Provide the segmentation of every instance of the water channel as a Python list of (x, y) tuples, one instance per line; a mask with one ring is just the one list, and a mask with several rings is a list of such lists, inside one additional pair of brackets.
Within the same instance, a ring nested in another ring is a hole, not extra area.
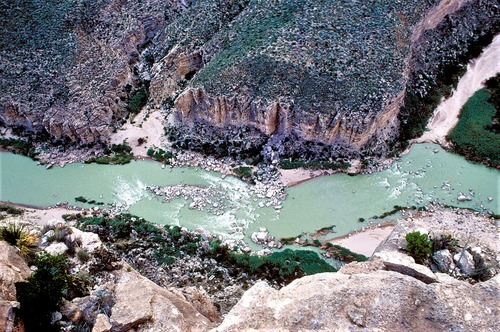
[[(75, 201), (75, 197), (81, 196), (108, 204), (115, 203), (127, 206), (130, 212), (156, 223), (181, 225), (193, 230), (200, 227), (230, 238), (241, 238), (249, 235), (260, 227), (267, 227), (272, 235), (279, 237), (295, 236), (303, 232), (313, 232), (321, 228), (335, 225), (336, 236), (342, 235), (367, 225), (360, 218), (367, 220), (391, 210), (396, 206), (422, 206), (431, 200), (449, 205), (499, 213), (500, 171), (466, 161), (463, 157), (448, 153), (435, 144), (415, 144), (410, 152), (394, 163), (389, 169), (371, 174), (351, 176), (344, 174), (336, 174), (320, 177), (286, 189), (287, 197), (279, 211), (271, 207), (259, 207), (267, 198), (259, 198), (254, 195), (249, 184), (230, 176), (222, 178), (220, 174), (190, 167), (176, 168), (162, 168), (160, 163), (149, 161), (134, 161), (126, 165), (71, 164), (65, 166), (48, 169), (29, 158), (9, 153), (0, 153), (0, 169), (1, 173), (0, 200), (14, 203), (39, 206), (49, 206), (65, 201), (72, 205), (89, 206)], [(218, 196), (224, 207), (216, 213), (189, 209), (190, 200), (183, 199), (181, 195), (166, 203), (145, 189), (149, 185), (159, 185), (163, 186), (182, 184), (211, 189)], [(458, 201), (459, 192), (472, 200)]]

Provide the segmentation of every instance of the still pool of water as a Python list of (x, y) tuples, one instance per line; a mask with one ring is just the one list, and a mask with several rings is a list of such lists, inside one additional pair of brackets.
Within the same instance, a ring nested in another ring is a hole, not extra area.
[[(190, 167), (162, 169), (159, 163), (151, 161), (134, 161), (127, 165), (72, 164), (47, 170), (28, 158), (8, 153), (0, 153), (0, 169), (1, 173), (0, 200), (27, 205), (47, 206), (66, 201), (71, 204), (85, 206), (75, 202), (74, 197), (81, 196), (106, 203), (117, 203), (127, 205), (130, 212), (153, 222), (180, 225), (192, 229), (202, 227), (215, 233), (239, 239), (262, 227), (268, 228), (271, 234), (278, 237), (296, 236), (304, 231), (312, 232), (323, 227), (334, 225), (339, 236), (366, 225), (359, 222), (359, 218), (368, 219), (393, 209), (395, 205), (404, 206), (421, 206), (432, 200), (455, 206), (474, 208), (480, 211), (488, 210), (499, 214), (500, 171), (483, 166), (469, 163), (464, 158), (446, 152), (436, 145), (428, 144), (414, 145), (410, 152), (386, 170), (372, 174), (351, 176), (338, 174), (318, 178), (287, 189), (288, 198), (284, 201), (282, 210), (278, 212), (271, 208), (259, 208), (258, 203), (264, 200), (253, 196), (249, 185), (233, 177), (221, 178), (220, 174)], [(145, 190), (147, 185), (173, 185), (181, 183), (209, 187), (227, 198), (227, 208), (219, 215), (189, 209), (189, 201), (179, 198), (165, 204)], [(459, 192), (472, 197), (472, 201), (458, 202), (457, 198)]]

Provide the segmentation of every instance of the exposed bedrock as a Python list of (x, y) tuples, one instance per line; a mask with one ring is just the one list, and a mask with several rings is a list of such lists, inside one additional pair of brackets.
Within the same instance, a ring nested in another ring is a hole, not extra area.
[(251, 131), (251, 136), (242, 138), (241, 144), (230, 144), (229, 153), (256, 153), (271, 150), (282, 156), (318, 158), (386, 156), (398, 139), (406, 139), (427, 117), (419, 112), (420, 105), (436, 86), (449, 83), (445, 78), (476, 54), (476, 48), (488, 42), (500, 27), (499, 0), (443, 0), (384, 2), (320, 2), (309, 0), (274, 1), (254, 0), (146, 0), (142, 2), (114, 0), (60, 2), (54, 1), (17, 0), (0, 7), (0, 15), (5, 23), (0, 28), (0, 126), (19, 128), (23, 133), (48, 134), (53, 138), (85, 143), (106, 142), (113, 131), (124, 123), (132, 109), (131, 102), (138, 93), (145, 94), (149, 107), (169, 110), (172, 137), (177, 145), (196, 150), (217, 151), (223, 149), (216, 143)]
[(3, 22), (0, 31), (0, 125), (18, 128), (26, 134), (49, 134), (52, 138), (87, 143), (107, 140), (113, 129), (122, 124), (128, 114), (127, 106), (128, 100), (142, 82), (139, 76), (138, 63), (139, 54), (163, 23), (165, 15), (181, 10), (181, 2), (152, 0), (140, 1), (104, 0), (90, 1), (84, 0), (63, 1), (13, 0), (0, 5), (0, 16)]
[[(404, 4), (400, 7), (384, 6), (384, 10), (391, 19), (386, 19), (376, 15), (367, 8), (345, 4), (322, 4), (321, 9), (303, 1), (293, 2), (295, 6), (284, 6), (280, 4), (266, 4), (257, 9), (252, 1), (227, 25), (206, 41), (196, 35), (190, 35), (190, 41), (181, 42), (161, 60), (162, 68), (153, 67), (151, 96), (158, 96), (166, 90), (156, 88), (168, 72), (171, 78), (167, 98), (155, 98), (173, 107), (171, 122), (182, 129), (176, 131), (182, 140), (189, 136), (189, 143), (196, 148), (193, 140), (200, 128), (204, 127), (203, 134), (198, 136), (201, 145), (217, 141), (206, 129), (211, 126), (216, 133), (222, 128), (251, 127), (261, 132), (263, 137), (275, 137), (267, 145), (284, 157), (325, 159), (340, 157), (386, 156), (398, 139), (407, 139), (406, 131), (415, 123), (409, 116), (425, 124), (428, 115), (413, 112), (408, 116), (408, 108), (422, 109), (426, 100), (415, 101), (412, 97), (426, 88), (449, 83), (436, 77), (457, 72), (461, 64), (478, 54), (470, 51), (485, 45), (498, 31), (498, 1), (457, 1), (429, 2), (415, 9), (413, 4)], [(191, 56), (197, 59), (190, 68), (182, 70), (194, 78), (188, 82), (170, 58), (182, 59)], [(168, 41), (172, 39), (167, 28), (154, 39), (159, 44), (161, 37)], [(205, 19), (193, 6), (192, 19)], [(340, 11), (350, 17), (349, 28), (339, 15)], [(182, 23), (174, 22), (169, 26), (178, 28)], [(406, 103), (408, 107), (400, 114), (401, 107)], [(299, 22), (314, 22), (305, 27)], [(404, 132), (400, 135), (401, 119)]]

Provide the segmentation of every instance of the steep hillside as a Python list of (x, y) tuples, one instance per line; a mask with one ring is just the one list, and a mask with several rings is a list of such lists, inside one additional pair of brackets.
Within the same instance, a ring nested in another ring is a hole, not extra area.
[(342, 157), (386, 156), (398, 140), (413, 137), (428, 115), (419, 113), (420, 105), (430, 103), (441, 86), (449, 84), (449, 77), (466, 61), (476, 54), (475, 47), (485, 45), (499, 29), (499, 0), (412, 1), (323, 1), (301, 0), (282, 1), (244, 0), (96, 1), (80, 0), (71, 2), (61, 1), (16, 0), (0, 5), (0, 15), (5, 23), (0, 29), (0, 125), (15, 128), (25, 134), (34, 133), (44, 140), (49, 138), (80, 143), (108, 142), (110, 134), (126, 120), (130, 113), (136, 113), (144, 106), (165, 111), (170, 123), (168, 135), (174, 146), (217, 155), (232, 155), (239, 158), (258, 155), (263, 151), (266, 158), (278, 155), (295, 159), (328, 159)]

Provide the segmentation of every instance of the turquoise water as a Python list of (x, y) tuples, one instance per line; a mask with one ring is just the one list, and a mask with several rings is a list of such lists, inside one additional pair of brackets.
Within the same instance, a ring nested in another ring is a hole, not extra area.
[[(311, 232), (321, 228), (334, 225), (338, 235), (345, 234), (366, 224), (358, 222), (359, 218), (367, 219), (393, 209), (395, 205), (404, 206), (423, 205), (432, 200), (455, 206), (474, 208), (481, 211), (488, 210), (499, 214), (500, 171), (483, 166), (469, 163), (464, 158), (446, 152), (436, 145), (422, 144), (414, 146), (410, 152), (386, 170), (374, 174), (350, 176), (339, 174), (317, 178), (286, 190), (288, 197), (283, 203), (283, 207), (279, 213), (272, 208), (259, 208), (258, 203), (266, 200), (253, 197), (249, 185), (233, 177), (221, 178), (220, 174), (190, 167), (162, 169), (159, 163), (151, 161), (135, 161), (127, 165), (68, 164), (64, 168), (56, 167), (48, 170), (28, 158), (8, 153), (0, 153), (0, 167), (1, 173), (0, 200), (29, 205), (47, 206), (66, 201), (73, 205), (85, 206), (75, 202), (74, 198), (79, 196), (107, 203), (116, 203), (126, 205), (131, 213), (141, 216), (153, 222), (179, 225), (192, 229), (202, 227), (215, 233), (239, 239), (262, 227), (268, 228), (271, 234), (280, 237), (296, 236), (304, 231)], [(188, 209), (191, 201), (177, 198), (165, 204), (145, 190), (147, 185), (174, 185), (179, 183), (210, 187), (225, 197), (228, 205), (220, 215)], [(469, 188), (475, 193), (471, 201), (457, 202), (459, 191), (472, 197)]]

